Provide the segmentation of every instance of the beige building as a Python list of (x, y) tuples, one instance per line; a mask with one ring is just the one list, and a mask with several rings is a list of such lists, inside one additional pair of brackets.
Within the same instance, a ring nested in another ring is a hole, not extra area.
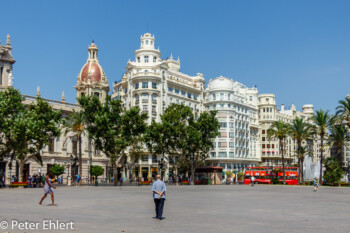
[[(281, 166), (282, 162), (281, 153), (279, 149), (279, 144), (278, 140), (269, 140), (267, 136), (267, 131), (274, 121), (282, 120), (284, 122), (290, 124), (297, 117), (302, 118), (311, 123), (312, 123), (311, 118), (314, 113), (314, 109), (313, 105), (309, 104), (303, 106), (302, 111), (298, 111), (293, 103), (290, 108), (286, 109), (284, 105), (281, 105), (280, 109), (277, 108), (274, 94), (259, 94), (259, 120), (261, 128), (260, 138), (261, 144), (261, 161), (264, 166)], [(297, 146), (296, 142), (289, 136), (286, 140), (284, 147), (285, 151), (284, 153), (285, 165), (294, 165), (298, 162), (296, 152)], [(311, 139), (303, 142), (303, 145), (308, 147), (311, 152), (308, 156), (311, 156), (313, 162), (317, 162), (320, 157), (320, 141)], [(329, 156), (329, 148), (325, 148), (324, 156)]]
[[(148, 33), (146, 33), (140, 37), (140, 48), (135, 51), (135, 57), (133, 61), (128, 60), (125, 72), (120, 81), (114, 84), (112, 98), (122, 100), (126, 110), (136, 106), (140, 108), (143, 112), (148, 114), (148, 125), (154, 120), (160, 122), (160, 116), (168, 106), (174, 103), (183, 104), (190, 107), (193, 112), (196, 119), (204, 109), (204, 89), (205, 81), (203, 75), (199, 73), (195, 76), (186, 75), (180, 71), (180, 59), (174, 60), (172, 56), (168, 59), (162, 59), (160, 50), (155, 48), (155, 37)], [(133, 169), (134, 176), (142, 177), (143, 181), (149, 179), (159, 172), (158, 162), (161, 159), (155, 155), (148, 154), (142, 161), (138, 161), (134, 170)], [(129, 178), (130, 173), (125, 168), (123, 171), (123, 176)], [(163, 173), (169, 174), (169, 166), (167, 163), (167, 167)], [(167, 179), (167, 174), (164, 178)]]
[[(36, 174), (46, 174), (52, 165), (57, 164), (64, 165), (66, 169), (63, 175), (63, 183), (68, 183), (68, 173), (74, 181), (76, 173), (78, 175), (78, 166), (80, 166), (77, 160), (78, 152), (78, 145), (76, 136), (73, 132), (66, 135), (62, 133), (60, 137), (51, 139), (50, 144), (42, 150), (43, 165), (42, 166), (32, 159), (25, 165), (24, 169), (25, 177)], [(97, 56), (98, 48), (93, 42), (88, 48), (89, 55), (87, 62), (80, 71), (76, 88), (77, 90), (77, 96), (84, 95), (98, 95), (101, 99), (105, 97), (109, 90), (108, 83), (103, 70), (98, 62)], [(82, 140), (82, 153), (83, 161), (82, 166), (83, 172), (80, 177), (89, 178), (88, 172), (90, 165), (99, 165), (104, 168), (105, 174), (99, 178), (106, 179), (109, 169), (109, 159), (102, 153), (95, 148), (93, 142), (89, 141), (86, 132)], [(12, 49), (9, 35), (8, 34), (6, 46), (0, 46), (0, 67), (1, 75), (0, 90), (4, 90), (12, 85), (13, 78), (12, 73), (12, 66), (15, 61), (12, 57), (11, 52)], [(65, 102), (64, 92), (62, 96), (60, 101), (45, 99), (54, 109), (63, 111), (63, 117), (67, 117), (73, 110), (80, 111), (78, 105)], [(9, 159), (0, 163), (0, 176), (4, 176), (6, 180), (6, 184), (9, 184), (13, 175), (18, 176), (18, 167), (15, 161), (12, 164), (12, 170), (9, 166)], [(34, 102), (36, 97), (32, 96), (24, 95), (25, 99), (25, 105)], [(40, 89), (38, 86), (37, 93), (40, 97)]]

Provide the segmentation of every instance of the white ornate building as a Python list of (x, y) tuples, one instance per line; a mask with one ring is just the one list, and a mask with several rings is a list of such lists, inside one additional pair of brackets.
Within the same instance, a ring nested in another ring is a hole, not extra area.
[[(139, 107), (142, 111), (148, 114), (148, 123), (150, 124), (152, 120), (159, 121), (161, 115), (167, 107), (173, 103), (182, 104), (190, 107), (197, 118), (204, 109), (204, 89), (205, 81), (203, 75), (199, 73), (195, 76), (186, 75), (180, 71), (180, 59), (174, 60), (172, 56), (168, 59), (162, 59), (160, 50), (155, 48), (155, 37), (148, 33), (146, 33), (140, 37), (140, 48), (135, 51), (135, 57), (133, 61), (128, 61), (125, 72), (120, 82), (114, 83), (112, 98), (121, 99), (124, 105), (125, 109), (129, 109), (135, 106)], [(150, 177), (158, 172), (158, 166), (157, 162), (159, 158), (150, 155), (140, 162), (135, 169), (135, 175), (145, 179)], [(129, 174), (125, 172), (126, 176)]]
[(214, 144), (214, 148), (210, 153), (210, 158), (206, 162), (207, 165), (219, 166), (223, 167), (227, 170), (239, 171), (248, 166), (256, 166), (260, 161), (259, 125), (258, 116), (258, 91), (255, 87), (249, 88), (238, 82), (222, 76), (209, 81), (206, 91), (206, 100), (205, 105), (207, 110), (218, 110), (217, 117), (220, 123), (220, 136), (215, 139)]

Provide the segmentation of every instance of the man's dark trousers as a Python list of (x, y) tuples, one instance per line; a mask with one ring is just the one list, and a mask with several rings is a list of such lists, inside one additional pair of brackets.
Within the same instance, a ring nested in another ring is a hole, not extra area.
[(157, 219), (162, 219), (163, 210), (164, 206), (164, 203), (165, 199), (163, 198), (159, 198), (161, 199), (155, 198), (157, 199), (154, 199), (155, 204), (156, 216)]

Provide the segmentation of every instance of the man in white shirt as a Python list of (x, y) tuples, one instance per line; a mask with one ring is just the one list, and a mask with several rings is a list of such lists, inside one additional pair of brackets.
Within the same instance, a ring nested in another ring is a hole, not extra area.
[(255, 186), (254, 185), (255, 178), (252, 174), (251, 179), (251, 186)]

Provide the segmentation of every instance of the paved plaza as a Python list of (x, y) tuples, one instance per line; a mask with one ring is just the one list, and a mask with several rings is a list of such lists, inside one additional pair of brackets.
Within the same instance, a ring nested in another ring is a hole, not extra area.
[(165, 232), (282, 232), (314, 232), (321, 233), (350, 232), (350, 188), (337, 188), (321, 187), (318, 193), (314, 193), (310, 187), (258, 185), (254, 187), (243, 185), (219, 185), (217, 186), (174, 186), (168, 187), (167, 198), (164, 211), (165, 220), (159, 221), (152, 218), (155, 214), (151, 191), (151, 186), (134, 187), (130, 186), (120, 187), (107, 186), (93, 187), (58, 187), (55, 192), (57, 207), (48, 206), (51, 202), (48, 196), (41, 207), (38, 203), (43, 193), (43, 189), (0, 189), (1, 206), (0, 211), (0, 222), (5, 221), (11, 223), (12, 219), (18, 222), (39, 222), (40, 227), (44, 220), (59, 220), (59, 222), (74, 222), (74, 230), (22, 230), (0, 229), (0, 232), (122, 232), (130, 233)]

